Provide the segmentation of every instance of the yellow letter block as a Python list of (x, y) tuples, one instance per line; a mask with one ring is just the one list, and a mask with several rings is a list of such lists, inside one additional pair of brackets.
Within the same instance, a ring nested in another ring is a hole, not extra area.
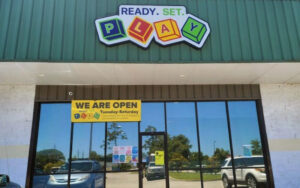
[(171, 19), (166, 19), (168, 20), (157, 21), (159, 22), (154, 22), (154, 25), (158, 38), (163, 41), (168, 41), (176, 39), (181, 37), (181, 35), (177, 24), (175, 20)]

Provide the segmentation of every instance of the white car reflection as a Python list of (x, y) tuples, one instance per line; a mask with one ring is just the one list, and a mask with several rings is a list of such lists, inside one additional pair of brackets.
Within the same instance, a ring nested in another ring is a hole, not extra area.
[[(72, 187), (73, 188), (103, 188), (103, 180), (104, 178), (103, 173), (95, 173), (100, 171), (101, 170), (101, 166), (100, 165), (97, 161), (89, 160), (78, 160), (76, 161), (72, 161), (71, 172), (70, 183)], [(50, 175), (50, 177), (46, 186), (48, 188), (56, 188), (65, 187), (68, 183), (68, 171), (69, 165), (70, 164), (66, 163), (57, 170), (56, 174)]]
[[(247, 185), (247, 187), (251, 188), (264, 187), (266, 184), (266, 175), (265, 171), (264, 160), (262, 156), (244, 156), (240, 157), (235, 157), (234, 160), (236, 179), (237, 183), (239, 184), (243, 184)], [(221, 171), (221, 175), (223, 183), (224, 188), (231, 188), (234, 180), (232, 168), (232, 162), (231, 158), (227, 158), (224, 162), (222, 168), (229, 168), (227, 169), (222, 169)]]
[(147, 169), (146, 167), (146, 171), (145, 175), (147, 180), (152, 180), (158, 178), (164, 178), (165, 176), (165, 170), (163, 165), (155, 165), (155, 163), (154, 162), (150, 162), (148, 165)]

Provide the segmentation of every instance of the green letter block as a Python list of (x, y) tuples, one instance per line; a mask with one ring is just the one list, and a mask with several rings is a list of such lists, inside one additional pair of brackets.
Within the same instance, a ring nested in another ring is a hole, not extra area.
[(190, 17), (189, 16), (183, 27), (181, 31), (182, 31), (182, 35), (187, 38), (199, 44), (201, 41), (203, 37), (207, 30), (205, 26), (205, 25), (198, 21)]

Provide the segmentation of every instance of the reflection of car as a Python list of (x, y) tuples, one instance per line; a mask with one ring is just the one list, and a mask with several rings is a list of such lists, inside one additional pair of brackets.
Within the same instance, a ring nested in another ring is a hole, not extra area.
[(33, 178), (33, 180), (34, 188), (44, 188), (47, 183), (49, 179), (49, 175), (47, 175), (40, 169), (35, 168), (34, 170), (34, 174), (35, 174)]
[(51, 169), (51, 173), (55, 173), (61, 168), (59, 167), (52, 167)]
[(164, 178), (165, 176), (165, 170), (163, 165), (155, 165), (155, 163), (154, 162), (150, 162), (148, 165), (147, 169), (146, 167), (146, 171), (145, 175), (147, 180), (150, 180), (156, 178)]
[[(237, 183), (241, 184), (245, 184), (250, 188), (256, 188), (266, 183), (266, 175), (265, 170), (264, 161), (262, 156), (256, 156), (248, 157), (244, 156), (246, 157), (235, 157), (234, 162), (236, 170), (235, 169)], [(224, 188), (231, 188), (233, 183), (233, 171), (230, 169), (222, 169), (221, 171), (221, 175), (223, 183)], [(232, 162), (231, 158), (227, 158), (224, 162), (222, 168), (231, 168), (232, 166)]]
[[(77, 161), (72, 161), (71, 172), (70, 184), (72, 185), (72, 188), (80, 188), (84, 187), (85, 188), (103, 188), (103, 173), (94, 173), (101, 170), (101, 166), (100, 165), (97, 161), (87, 160), (79, 160)], [(50, 177), (48, 183), (46, 187), (56, 188), (65, 187), (67, 187), (66, 186), (68, 182), (68, 171), (69, 165), (70, 164), (66, 163), (57, 170), (56, 174), (50, 175)]]
[(10, 179), (8, 175), (0, 174), (0, 187), (11, 188), (21, 188), (21, 186), (15, 183), (10, 181)]

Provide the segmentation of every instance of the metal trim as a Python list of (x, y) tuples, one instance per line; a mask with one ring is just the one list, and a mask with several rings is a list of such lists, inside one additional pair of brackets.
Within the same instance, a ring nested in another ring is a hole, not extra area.
[(259, 85), (249, 85), (243, 84), (241, 85), (166, 85), (126, 85), (122, 86), (118, 85), (108, 86), (97, 86), (89, 85), (91, 86), (63, 85), (52, 86), (42, 85), (37, 85), (35, 101), (40, 102), (69, 102), (72, 100), (81, 100), (126, 99), (138, 99), (151, 102), (162, 101), (166, 102), (181, 101), (202, 101), (247, 100), (254, 100), (261, 99), (260, 90)]

